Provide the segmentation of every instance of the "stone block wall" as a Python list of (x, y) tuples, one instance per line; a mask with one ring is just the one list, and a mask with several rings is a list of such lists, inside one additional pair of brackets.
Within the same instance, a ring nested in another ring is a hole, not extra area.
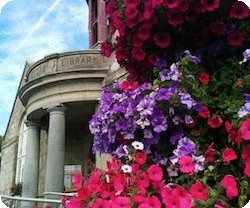
[(18, 146), (18, 140), (20, 127), (22, 119), (24, 112), (24, 108), (19, 98), (16, 98), (13, 109), (11, 114), (11, 118), (7, 127), (6, 132), (4, 136), (4, 139), (2, 151), (1, 170), (0, 175), (0, 194), (8, 195), (10, 192), (10, 187), (14, 185), (15, 181), (16, 173), (16, 165)]

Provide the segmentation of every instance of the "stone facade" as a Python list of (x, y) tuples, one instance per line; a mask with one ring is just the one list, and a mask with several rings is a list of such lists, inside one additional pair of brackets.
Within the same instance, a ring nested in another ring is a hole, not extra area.
[[(31, 65), (26, 63), (16, 99), (4, 138), (4, 144), (2, 152), (2, 160), (0, 176), (1, 180), (0, 185), (0, 194), (9, 194), (11, 186), (15, 184), (18, 172), (17, 170), (18, 145), (21, 126), (25, 120), (39, 122), (39, 136), (35, 136), (28, 125), (27, 130), (29, 137), (34, 136), (38, 138), (27, 138), (29, 142), (38, 139), (39, 143), (38, 149), (39, 153), (38, 170), (33, 170), (35, 172), (32, 177), (38, 177), (38, 194), (32, 195), (27, 195), (27, 197), (42, 197), (44, 192), (50, 190), (46, 185), (47, 171), (48, 162), (49, 129), (52, 128), (50, 121), (50, 114), (47, 109), (58, 106), (63, 106), (65, 110), (64, 114), (65, 122), (65, 133), (63, 133), (65, 138), (64, 149), (64, 165), (81, 165), (83, 174), (88, 174), (90, 170), (88, 162), (91, 161), (95, 163), (97, 167), (105, 168), (106, 160), (111, 158), (109, 155), (92, 155), (92, 137), (88, 129), (88, 122), (98, 107), (98, 102), (103, 86), (111, 83), (111, 81), (123, 79), (126, 77), (126, 73), (120, 69), (114, 58), (107, 59), (102, 56), (100, 50), (85, 50), (51, 55)], [(25, 157), (27, 161), (29, 156), (35, 153), (36, 150), (27, 150)], [(23, 189), (31, 190), (35, 188), (27, 183)], [(23, 175), (28, 174), (27, 178), (31, 177), (23, 168)]]
[[(55, 181), (64, 175), (63, 171), (64, 165), (81, 165), (81, 170), (84, 174), (88, 174), (90, 170), (88, 163), (90, 159), (98, 168), (105, 168), (106, 160), (110, 159), (110, 155), (93, 155), (91, 151), (92, 145), (92, 137), (88, 129), (88, 122), (91, 117), (98, 108), (98, 104), (103, 86), (110, 84), (113, 81), (120, 81), (127, 76), (124, 70), (121, 69), (117, 63), (114, 56), (107, 59), (102, 56), (100, 50), (100, 43), (104, 41), (107, 33), (107, 18), (105, 12), (105, 0), (87, 0), (89, 8), (89, 43), (91, 50), (75, 51), (49, 55), (33, 64), (26, 62), (16, 98), (4, 137), (0, 177), (0, 194), (10, 194), (10, 189), (18, 180), (23, 181), (22, 196), (27, 197), (43, 197), (43, 192), (54, 191), (64, 192), (62, 179)], [(21, 131), (25, 121), (27, 125), (24, 135)], [(28, 144), (33, 143), (34, 149), (30, 145), (22, 147), (27, 139)], [(23, 207), (32, 207), (31, 204), (25, 203)], [(27, 167), (27, 163), (32, 164), (31, 167)], [(32, 159), (32, 157), (38, 157), (39, 159)], [(27, 149), (25, 155), (23, 149)], [(52, 180), (53, 176), (56, 180)]]

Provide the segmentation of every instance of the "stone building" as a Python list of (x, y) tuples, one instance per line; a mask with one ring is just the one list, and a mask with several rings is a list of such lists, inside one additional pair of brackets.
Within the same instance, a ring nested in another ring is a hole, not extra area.
[(81, 171), (86, 175), (89, 171), (88, 161), (92, 161), (99, 167), (103, 167), (105, 159), (109, 156), (93, 155), (91, 151), (92, 141), (92, 137), (88, 129), (88, 122), (98, 107), (98, 102), (103, 86), (114, 80), (120, 79), (125, 75), (124, 71), (120, 69), (114, 57), (108, 59), (102, 56), (99, 45), (105, 38), (107, 24), (105, 12), (105, 2), (102, 0), (87, 0), (89, 7), (89, 50), (75, 51), (49, 55), (34, 63), (26, 62), (11, 114), (4, 137), (4, 143), (2, 151), (1, 169), (0, 176), (0, 194), (8, 195), (10, 192), (10, 187), (19, 182), (23, 182), (22, 191), (22, 197), (42, 197), (44, 192), (63, 192), (71, 182), (71, 178), (66, 178), (66, 171)]

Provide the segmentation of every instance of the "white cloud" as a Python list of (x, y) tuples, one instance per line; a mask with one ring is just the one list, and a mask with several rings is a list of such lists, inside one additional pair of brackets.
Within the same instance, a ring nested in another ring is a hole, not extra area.
[[(58, 52), (62, 52), (72, 50), (82, 50), (86, 49), (88, 45), (87, 41), (88, 33), (88, 9), (84, 0), (48, 0), (44, 1), (20, 0), (14, 0), (9, 11), (5, 11), (5, 6), (0, 16), (0, 21), (9, 22), (2, 30), (0, 33), (5, 39), (0, 38), (0, 122), (0, 135), (4, 134), (7, 123), (9, 113), (10, 114), (26, 59), (36, 61), (42, 58), (46, 55)], [(53, 10), (49, 10), (55, 1), (59, 3), (54, 5)], [(47, 11), (51, 11), (45, 15)], [(82, 36), (82, 40), (78, 39)], [(75, 41), (77, 38), (78, 42)]]
[(0, 3), (0, 12), (1, 14), (2, 7), (7, 3), (12, 0), (1, 0)]

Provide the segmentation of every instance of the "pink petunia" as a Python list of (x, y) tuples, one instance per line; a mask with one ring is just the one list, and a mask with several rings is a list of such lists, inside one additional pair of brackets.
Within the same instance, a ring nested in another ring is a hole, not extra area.
[(110, 201), (100, 198), (97, 198), (92, 207), (93, 208), (103, 208), (110, 207)]
[(130, 200), (128, 198), (120, 196), (116, 197), (112, 204), (112, 208), (131, 208)]
[(229, 12), (230, 17), (233, 18), (240, 19), (240, 20), (245, 18), (249, 16), (249, 9), (248, 7), (244, 2), (240, 1), (236, 1), (232, 6)]
[(149, 176), (144, 172), (140, 174), (138, 180), (137, 181), (137, 185), (141, 187), (146, 187), (144, 188), (149, 187), (150, 183)]
[(220, 0), (201, 0), (201, 5), (202, 3), (203, 9), (204, 9), (211, 12), (218, 8), (219, 8), (220, 4)]
[(245, 163), (249, 161), (250, 161), (250, 146), (245, 147), (242, 151), (242, 152), (241, 156), (243, 160)]
[(140, 204), (141, 205), (137, 208), (161, 208), (162, 206), (161, 202), (160, 201), (156, 196), (151, 196), (153, 197), (146, 197), (144, 203)]
[(91, 194), (91, 193), (88, 186), (86, 185), (82, 186), (82, 187), (78, 189), (78, 195), (79, 199), (86, 200)]
[(236, 186), (231, 186), (233, 187), (229, 187), (227, 190), (226, 188), (226, 196), (231, 200), (233, 198), (238, 196), (239, 195), (238, 191), (238, 187)]
[(250, 161), (248, 161), (245, 163), (244, 174), (247, 175), (249, 178), (250, 176)]
[(242, 45), (244, 41), (245, 37), (244, 34), (238, 31), (236, 31), (232, 32), (232, 33), (228, 35), (228, 41), (229, 45), (237, 47)]
[(227, 189), (228, 188), (232, 186), (237, 186), (237, 183), (235, 179), (234, 180), (234, 176), (230, 175), (225, 175), (221, 181), (220, 183), (222, 187)]
[(195, 200), (201, 200), (203, 201), (208, 199), (208, 188), (200, 182), (198, 181), (199, 182), (195, 182), (190, 188), (190, 192), (192, 196)]
[(80, 187), (82, 186), (82, 183), (84, 179), (82, 176), (82, 175), (80, 172), (75, 174), (73, 179), (74, 183), (74, 186), (79, 188)]
[(145, 153), (141, 152), (137, 152), (135, 156), (135, 160), (138, 164), (142, 165), (146, 163), (147, 159), (147, 157)]
[(144, 203), (145, 199), (145, 196), (142, 194), (137, 195), (133, 196), (133, 199), (135, 203), (139, 205), (140, 204)]
[(233, 160), (237, 159), (237, 155), (233, 148), (225, 148), (222, 153), (222, 158), (223, 162), (229, 162)]
[(178, 163), (180, 166), (180, 171), (184, 173), (189, 173), (193, 172), (195, 168), (195, 164), (192, 157), (188, 156), (185, 156), (181, 158)]
[(179, 197), (174, 196), (171, 196), (163, 198), (163, 202), (167, 208), (180, 208), (182, 207), (180, 203), (181, 203), (181, 198)]
[(70, 201), (68, 205), (67, 204), (67, 208), (81, 208), (80, 204), (77, 197), (75, 196), (73, 196)]
[(163, 0), (163, 5), (169, 8), (170, 9), (176, 8), (180, 3), (180, 0)]
[(250, 119), (246, 119), (248, 120), (245, 120), (242, 124), (240, 128), (241, 135), (243, 139), (248, 140), (250, 140)]
[(153, 181), (161, 181), (163, 178), (163, 172), (162, 168), (158, 166), (153, 164), (153, 165), (150, 166), (147, 171), (149, 178)]

